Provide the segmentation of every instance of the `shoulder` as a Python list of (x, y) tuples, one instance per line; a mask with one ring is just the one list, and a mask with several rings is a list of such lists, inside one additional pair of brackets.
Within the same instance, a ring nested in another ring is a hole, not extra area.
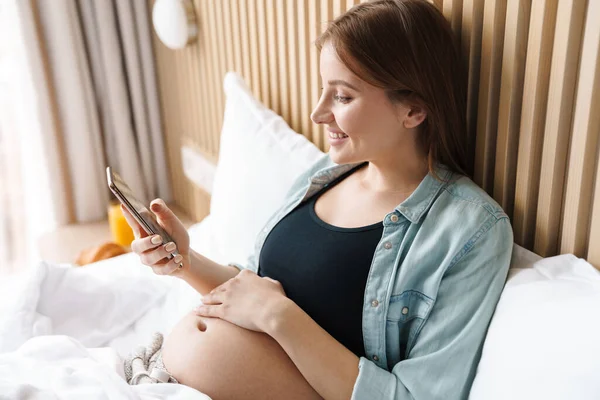
[(502, 207), (485, 191), (466, 176), (453, 174), (442, 187), (432, 204), (427, 216), (444, 223), (439, 226), (454, 231), (463, 231), (467, 234), (479, 229), (485, 229), (498, 222), (502, 221), (510, 226), (510, 219)]
[(445, 205), (480, 215), (483, 218), (488, 217), (496, 219), (509, 218), (504, 210), (491, 196), (469, 178), (465, 176), (454, 174), (453, 177), (444, 188), (441, 194), (440, 199)]
[(479, 252), (491, 252), (512, 253), (513, 233), (509, 217), (498, 203), (480, 187), (467, 177), (455, 174), (440, 191), (421, 225), (419, 235), (422, 241), (428, 242), (438, 248), (442, 247), (446, 266), (450, 267), (475, 250)]
[(433, 215), (442, 222), (439, 226), (441, 233), (460, 237), (456, 251), (450, 265), (455, 264), (467, 254), (476, 249), (486, 252), (512, 252), (513, 239), (513, 232), (509, 217), (501, 206), (491, 196), (468, 177), (460, 175), (455, 175), (442, 190), (439, 197), (435, 203), (436, 207), (432, 207)]

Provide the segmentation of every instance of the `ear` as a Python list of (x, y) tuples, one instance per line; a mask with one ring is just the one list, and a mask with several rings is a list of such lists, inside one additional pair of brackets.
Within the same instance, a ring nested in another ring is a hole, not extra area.
[(409, 107), (408, 111), (405, 115), (403, 123), (404, 127), (408, 129), (414, 128), (418, 126), (424, 121), (427, 116), (426, 112), (421, 106), (413, 105)]

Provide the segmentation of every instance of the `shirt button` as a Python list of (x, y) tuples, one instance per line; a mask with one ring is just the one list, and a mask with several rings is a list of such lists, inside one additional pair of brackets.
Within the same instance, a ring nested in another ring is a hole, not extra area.
[(377, 355), (373, 355), (372, 358), (374, 361), (378, 361), (379, 359)]
[(390, 218), (392, 222), (398, 222), (399, 219), (397, 215), (393, 214)]
[(403, 315), (409, 314), (408, 313), (409, 310), (408, 307), (403, 307), (401, 311)]
[(388, 241), (389, 242), (385, 242), (384, 244), (384, 248), (387, 249), (391, 249), (392, 247), (392, 243)]
[(379, 303), (378, 300), (373, 300), (371, 304), (373, 308), (374, 307), (377, 307)]

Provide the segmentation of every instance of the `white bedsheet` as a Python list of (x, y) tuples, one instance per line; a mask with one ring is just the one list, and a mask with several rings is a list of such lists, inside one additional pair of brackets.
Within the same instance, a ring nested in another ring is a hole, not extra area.
[[(1, 303), (0, 316), (0, 399), (71, 399), (119, 398), (126, 399), (167, 399), (172, 398), (209, 399), (206, 395), (182, 385), (165, 384), (130, 386), (123, 379), (122, 358), (138, 345), (146, 343), (155, 330), (167, 334), (176, 322), (201, 300), (201, 296), (182, 281), (175, 278), (157, 276), (147, 267), (141, 264), (137, 255), (130, 253), (83, 267), (74, 267), (68, 264), (40, 263), (23, 275), (0, 284)], [(190, 228), (192, 248), (220, 263), (224, 257), (215, 253), (208, 228), (210, 217)]]
[(73, 337), (55, 335), (34, 337), (24, 343), (17, 351), (0, 355), (0, 399), (146, 399), (179, 399), (210, 400), (210, 397), (183, 385), (165, 384), (129, 386), (122, 376), (122, 360), (115, 350), (110, 348), (88, 349)]

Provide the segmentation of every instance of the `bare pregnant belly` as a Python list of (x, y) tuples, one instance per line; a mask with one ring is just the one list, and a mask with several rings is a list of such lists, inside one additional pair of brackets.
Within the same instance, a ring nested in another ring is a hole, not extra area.
[(282, 399), (289, 400), (321, 399), (317, 392), (312, 388), (277, 342), (267, 334), (246, 330), (228, 322), (215, 318), (197, 317), (191, 312), (179, 322), (165, 341), (162, 353), (165, 367), (180, 383), (194, 388), (208, 395), (214, 400), (225, 400), (229, 399), (242, 400)]

